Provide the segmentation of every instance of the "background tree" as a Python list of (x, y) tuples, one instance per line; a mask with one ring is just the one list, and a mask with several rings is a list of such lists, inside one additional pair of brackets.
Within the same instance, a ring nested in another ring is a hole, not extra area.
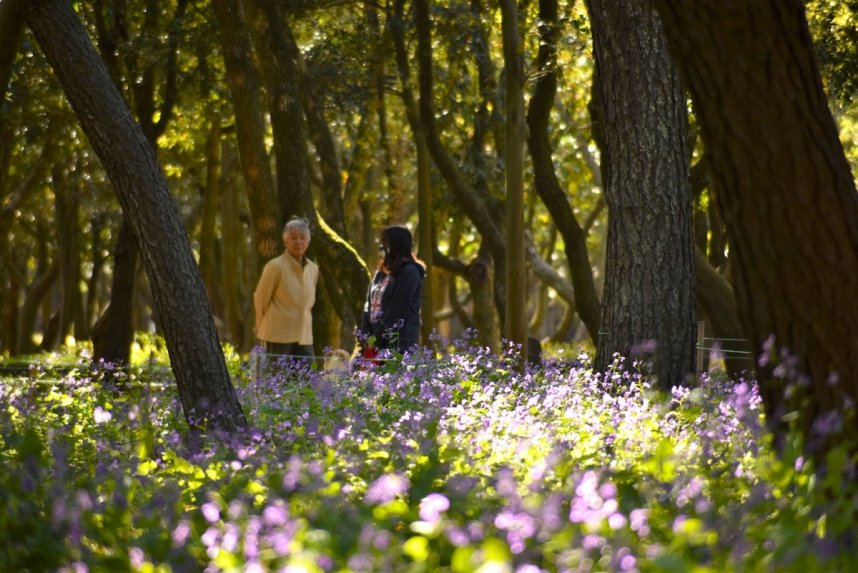
[(538, 32), (540, 40), (537, 61), (537, 74), (533, 81), (534, 86), (527, 113), (528, 133), (528, 145), (534, 172), (534, 188), (550, 212), (551, 216), (563, 238), (565, 252), (570, 269), (571, 281), (574, 286), (574, 304), (594, 343), (598, 340), (600, 317), (600, 304), (596, 289), (584, 230), (579, 223), (569, 203), (569, 198), (558, 181), (553, 162), (551, 144), (548, 134), (551, 113), (557, 93), (558, 76), (560, 72), (557, 60), (559, 26), (557, 0), (540, 0)]
[(507, 294), (506, 316), (504, 323), (504, 334), (509, 341), (521, 346), (523, 355), (527, 352), (526, 344), (527, 326), (524, 218), (524, 147), (526, 136), (525, 111), (523, 97), (524, 74), (522, 49), (519, 32), (517, 3), (513, 0), (503, 0), (501, 4), (503, 47), (505, 75), (505, 121), (506, 125), (505, 142), (505, 209), (506, 263), (505, 290)]

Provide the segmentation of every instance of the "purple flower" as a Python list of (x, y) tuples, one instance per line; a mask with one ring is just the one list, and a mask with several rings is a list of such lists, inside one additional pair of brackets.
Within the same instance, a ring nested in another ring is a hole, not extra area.
[(200, 507), (201, 511), (204, 517), (209, 523), (213, 523), (219, 520), (220, 516), (219, 509), (215, 504), (211, 502), (207, 502)]
[(422, 520), (432, 523), (436, 523), (440, 518), (442, 513), (449, 509), (450, 505), (449, 499), (444, 495), (436, 493), (431, 493), (422, 499), (420, 503), (419, 515)]
[(173, 531), (171, 536), (173, 541), (174, 545), (179, 546), (183, 546), (190, 533), (190, 529), (189, 524), (185, 521), (180, 521), (179, 523)]
[(398, 496), (406, 492), (410, 486), (408, 478), (399, 474), (387, 474), (378, 478), (368, 486), (364, 499), (368, 504), (380, 504), (387, 503), (393, 500)]

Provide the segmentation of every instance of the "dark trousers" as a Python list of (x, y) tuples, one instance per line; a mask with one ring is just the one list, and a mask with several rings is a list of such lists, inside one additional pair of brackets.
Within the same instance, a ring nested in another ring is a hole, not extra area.
[(265, 349), (267, 354), (271, 354), (291, 356), (310, 357), (314, 356), (314, 351), (312, 345), (302, 345), (296, 342), (292, 343), (276, 343), (265, 341)]

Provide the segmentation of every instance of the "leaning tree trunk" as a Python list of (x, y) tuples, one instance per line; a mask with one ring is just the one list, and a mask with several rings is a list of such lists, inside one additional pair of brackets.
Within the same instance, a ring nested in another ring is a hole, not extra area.
[(112, 81), (81, 23), (66, 0), (46, 0), (27, 5), (26, 18), (52, 66), (94, 149), (112, 182), (120, 203), (137, 240), (163, 330), (184, 412), (190, 426), (196, 428), (214, 427), (227, 430), (245, 426), (246, 422), (230, 381), (203, 286), (190, 245), (169, 192), (154, 149), (131, 116), (130, 110)]
[[(770, 427), (782, 437), (786, 430), (785, 413), (800, 411), (802, 429), (808, 430), (836, 412), (845, 403), (858, 403), (858, 230), (858, 194), (830, 112), (812, 50), (803, 4), (800, 0), (715, 0), (657, 1), (673, 51), (691, 91), (710, 159), (713, 181), (728, 233), (735, 289), (744, 330), (758, 351), (771, 336), (776, 349), (787, 349), (797, 361), (795, 365), (810, 384), (773, 375), (772, 364), (758, 372)], [(842, 427), (843, 433), (855, 436), (858, 417)], [(792, 388), (791, 399), (784, 396), (788, 386)], [(835, 444), (839, 433), (827, 437)]]
[(589, 0), (588, 5), (593, 31), (601, 103), (605, 116), (605, 147), (603, 158), (609, 218), (605, 289), (603, 295), (601, 327), (596, 364), (599, 371), (608, 368), (615, 352), (625, 357), (651, 358), (638, 353), (655, 351), (655, 373), (662, 388), (684, 383), (693, 370), (696, 333), (692, 215), (689, 155), (687, 147), (687, 113), (684, 92), (672, 62), (658, 17), (647, 2), (627, 2), (620, 0)]

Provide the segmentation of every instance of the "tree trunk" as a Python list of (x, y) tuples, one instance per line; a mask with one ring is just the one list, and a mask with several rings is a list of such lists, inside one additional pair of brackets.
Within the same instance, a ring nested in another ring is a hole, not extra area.
[(540, 20), (539, 74), (535, 80), (534, 94), (530, 101), (527, 118), (529, 129), (528, 145), (533, 164), (535, 189), (544, 203), (564, 240), (564, 246), (574, 289), (574, 306), (586, 326), (593, 342), (597, 342), (600, 320), (600, 304), (593, 277), (586, 241), (586, 234), (579, 224), (570, 206), (565, 192), (556, 177), (548, 135), (549, 116), (555, 100), (557, 81), (556, 52), (557, 20), (557, 0), (540, 0)]
[(230, 88), (236, 123), (238, 149), (250, 207), (258, 259), (260, 264), (280, 253), (282, 249), (280, 213), (276, 199), (274, 185), (262, 136), (265, 131), (262, 112), (257, 99), (258, 87), (247, 24), (239, 0), (213, 0), (212, 4), (218, 21), (227, 82)]
[(0, 5), (0, 101), (4, 99), (6, 91), (10, 81), (20, 36), (24, 25), (22, 9), (27, 0), (4, 0)]
[[(691, 91), (711, 162), (712, 176), (729, 239), (735, 291), (745, 332), (758, 351), (771, 336), (774, 349), (787, 349), (797, 362), (795, 366), (811, 384), (797, 384), (794, 375), (786, 378), (774, 375), (772, 362), (758, 372), (770, 427), (782, 438), (786, 430), (785, 413), (800, 411), (800, 427), (807, 431), (848, 402), (858, 402), (858, 251), (858, 194), (828, 105), (814, 57), (802, 1), (796, 0), (718, 0), (660, 1), (655, 2), (662, 16), (673, 51)], [(840, 432), (827, 435), (809, 435), (808, 446), (811, 451), (825, 438), (836, 444)], [(842, 433), (854, 436), (858, 417), (853, 417)], [(783, 392), (792, 387), (790, 400)]]
[(418, 104), (415, 100), (410, 70), (408, 65), (404, 39), (404, 0), (396, 0), (394, 17), (387, 19), (393, 41), (397, 68), (402, 88), (402, 95), (407, 117), (413, 136), (417, 156), (418, 234), (418, 254), (427, 266), (427, 272), (422, 285), (421, 324), (421, 334), (424, 345), (428, 345), (431, 334), (435, 328), (435, 279), (433, 275), (434, 228), (432, 211), (431, 156), (425, 140), (425, 134), (420, 121)]
[(601, 103), (605, 116), (605, 140), (603, 166), (609, 215), (606, 276), (596, 368), (605, 371), (616, 352), (628, 359), (652, 360), (660, 387), (665, 388), (684, 383), (694, 368), (696, 329), (695, 310), (692, 205), (685, 96), (677, 72), (672, 63), (658, 16), (647, 2), (628, 3), (618, 0), (589, 0), (588, 5), (592, 25)]
[(507, 340), (521, 346), (521, 358), (526, 357), (527, 319), (526, 298), (527, 294), (525, 256), (524, 213), (524, 147), (526, 132), (523, 93), (524, 76), (522, 47), (518, 27), (517, 3), (513, 0), (501, 0), (503, 48), (505, 73), (506, 134), (505, 141), (505, 185), (506, 261), (505, 290), (507, 299), (504, 326), (504, 335)]
[(245, 327), (240, 286), (244, 275), (243, 269), (250, 266), (254, 270), (252, 274), (255, 280), (256, 265), (242, 260), (239, 249), (245, 242), (241, 235), (239, 198), (241, 192), (238, 184), (218, 184), (223, 190), (221, 197), (221, 210), (220, 214), (222, 229), (223, 259), (223, 277), (221, 287), (224, 299), (224, 321), (229, 340), (237, 347), (248, 351), (252, 344), (249, 331)]
[(135, 289), (135, 280), (137, 273), (138, 249), (130, 223), (123, 217), (113, 255), (113, 267), (110, 303), (94, 325), (92, 335), (94, 359), (117, 365), (127, 365), (130, 360), (130, 348), (134, 338), (133, 319), (133, 304)]
[(65, 165), (56, 163), (52, 172), (52, 184), (54, 193), (56, 218), (55, 219), (61, 277), (61, 304), (59, 333), (61, 342), (70, 334), (73, 325), (75, 338), (79, 336), (82, 330), (79, 318), (82, 314), (82, 299), (80, 289), (81, 276), (80, 243), (80, 225), (79, 220), (80, 206), (78, 189), (69, 188), (75, 184), (64, 175)]
[(27, 5), (26, 18), (57, 75), (70, 102), (113, 184), (124, 213), (135, 235), (151, 287), (170, 357), (186, 419), (192, 428), (216, 427), (227, 430), (245, 426), (246, 422), (230, 381), (201, 279), (190, 246), (159, 166), (155, 151), (131, 116), (130, 112), (71, 7), (63, 0), (48, 0)]
[(222, 277), (226, 273), (218, 272), (216, 254), (216, 236), (217, 216), (220, 209), (221, 193), (220, 185), (221, 173), (220, 155), (221, 151), (221, 139), (220, 118), (215, 114), (211, 114), (211, 125), (206, 144), (206, 183), (203, 189), (203, 203), (199, 243), (199, 262), (200, 272), (215, 316), (224, 316), (220, 285), (222, 281), (217, 277)]

